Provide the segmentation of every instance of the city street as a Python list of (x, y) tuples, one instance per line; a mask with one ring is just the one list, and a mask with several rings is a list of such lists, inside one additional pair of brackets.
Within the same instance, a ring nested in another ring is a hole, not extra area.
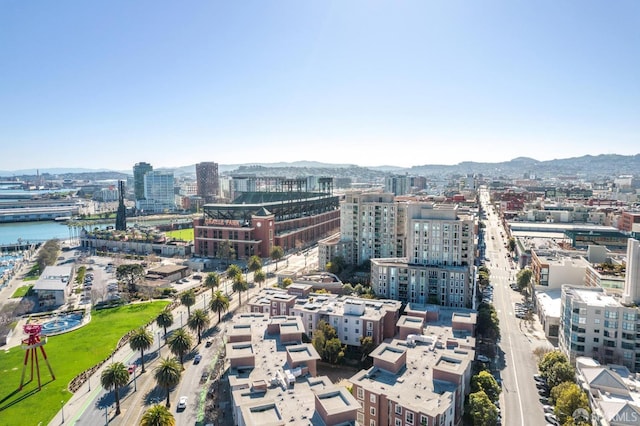
[(497, 216), (489, 205), (489, 194), (485, 189), (481, 194), (481, 199), (487, 214), (486, 226), (487, 258), (486, 264), (490, 271), (490, 279), (494, 289), (494, 304), (500, 322), (501, 336), (496, 363), (498, 372), (502, 380), (501, 408), (504, 425), (545, 425), (544, 415), (532, 376), (537, 372), (536, 361), (532, 351), (538, 347), (551, 347), (541, 331), (541, 327), (534, 316), (534, 327), (530, 330), (526, 321), (516, 318), (513, 304), (522, 300), (522, 294), (511, 289), (508, 284), (516, 281), (517, 270), (509, 257), (507, 257), (506, 236)]

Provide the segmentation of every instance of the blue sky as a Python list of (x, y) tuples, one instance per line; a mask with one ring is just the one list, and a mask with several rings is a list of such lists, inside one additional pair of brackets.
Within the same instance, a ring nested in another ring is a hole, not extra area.
[(522, 155), (542, 160), (603, 153), (635, 154), (640, 152), (640, 2), (635, 0), (597, 1), (579, 0), (503, 1), (292, 1), (46, 1), (0, 0), (0, 170), (60, 167), (80, 167), (130, 170), (134, 163), (145, 160), (157, 167), (181, 166), (209, 160), (224, 164), (309, 160), (367, 166), (388, 165), (454, 164), (463, 161), (505, 161)]

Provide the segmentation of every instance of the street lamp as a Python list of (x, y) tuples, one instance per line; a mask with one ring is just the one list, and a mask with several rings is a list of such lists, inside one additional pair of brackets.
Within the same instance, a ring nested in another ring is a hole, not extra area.
[(137, 392), (136, 376), (137, 366), (138, 365), (134, 366), (133, 370), (134, 388), (134, 392)]
[(64, 417), (64, 410), (63, 412), (64, 406), (64, 401), (61, 401), (61, 409), (62, 423), (64, 423), (65, 422)]
[(108, 420), (108, 405), (105, 405), (105, 426), (108, 426), (109, 421)]

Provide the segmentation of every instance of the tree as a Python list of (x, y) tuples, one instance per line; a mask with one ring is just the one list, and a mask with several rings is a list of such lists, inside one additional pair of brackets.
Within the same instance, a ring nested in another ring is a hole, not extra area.
[(561, 383), (566, 382), (575, 382), (575, 368), (567, 362), (557, 362), (550, 367), (547, 371), (547, 382), (550, 388), (553, 388)]
[(497, 423), (498, 413), (498, 409), (491, 401), (484, 391), (478, 391), (469, 395), (469, 400), (468, 409), (474, 426), (479, 426), (494, 425)]
[(60, 250), (60, 243), (58, 239), (53, 239), (47, 241), (39, 248), (38, 253), (36, 258), (38, 266), (40, 272), (42, 272), (46, 266), (51, 266), (55, 264), (57, 260), (58, 254)]
[(118, 266), (116, 270), (116, 278), (123, 281), (127, 282), (129, 293), (136, 293), (136, 285), (139, 279), (143, 277), (145, 273), (144, 268), (139, 264), (124, 264)]
[(278, 246), (273, 246), (270, 252), (270, 258), (276, 262), (276, 266), (275, 270), (278, 270), (278, 262), (284, 255), (284, 251), (282, 247)]
[(242, 271), (242, 270), (238, 265), (234, 264), (232, 265), (231, 265), (227, 268), (226, 273), (228, 279), (233, 281), (238, 277), (242, 277), (243, 272)]
[(508, 250), (511, 252), (513, 252), (514, 251), (516, 246), (516, 242), (515, 238), (511, 237), (509, 237), (507, 245)]
[(544, 355), (542, 359), (538, 364), (538, 368), (542, 377), (547, 379), (552, 366), (558, 363), (568, 363), (568, 359), (562, 352), (558, 350), (554, 350), (549, 352)]
[(325, 321), (321, 320), (318, 323), (313, 335), (312, 344), (323, 360), (335, 364), (339, 363), (344, 356), (344, 347), (337, 336), (336, 330)]
[(129, 374), (127, 369), (122, 362), (116, 362), (107, 366), (101, 374), (101, 383), (104, 388), (109, 390), (113, 388), (116, 404), (116, 415), (121, 414), (120, 406), (119, 389), (127, 384), (129, 380)]
[(552, 389), (551, 394), (552, 401), (555, 401), (555, 413), (561, 424), (564, 424), (567, 419), (572, 417), (574, 411), (580, 408), (589, 411), (589, 402), (586, 394), (577, 384), (570, 382), (564, 382)]
[(203, 329), (208, 326), (209, 322), (209, 318), (207, 313), (202, 309), (196, 309), (193, 314), (190, 315), (187, 322), (187, 326), (192, 330), (196, 332), (198, 337), (198, 344), (202, 343), (201, 342), (201, 334)]
[(214, 293), (214, 289), (218, 288), (220, 284), (220, 275), (215, 272), (210, 272), (212, 273), (208, 273), (204, 281), (204, 286), (211, 289), (212, 297)]
[(529, 269), (523, 269), (518, 272), (516, 276), (517, 282), (518, 287), (521, 291), (525, 289), (529, 286), (532, 276), (532, 271)]
[(330, 272), (334, 274), (338, 274), (343, 271), (346, 265), (346, 263), (345, 259), (341, 256), (334, 256), (330, 261), (328, 264), (327, 269)]
[(218, 322), (222, 321), (221, 320), (221, 313), (227, 311), (229, 307), (229, 301), (228, 297), (224, 295), (221, 291), (216, 291), (212, 297), (210, 304), (210, 309), (214, 312), (218, 312)]
[(500, 386), (495, 379), (492, 374), (485, 370), (478, 372), (478, 374), (473, 376), (471, 380), (471, 392), (476, 392), (483, 391), (489, 398), (493, 402), (497, 401), (499, 397), (501, 390)]
[(372, 351), (375, 347), (375, 345), (372, 337), (370, 336), (361, 336), (359, 340), (360, 340), (360, 350), (362, 355), (360, 361), (363, 362)]
[(241, 304), (241, 293), (248, 290), (248, 285), (241, 273), (240, 275), (235, 277), (234, 282), (233, 280), (232, 290), (238, 292), (239, 300), (239, 307)]
[(169, 338), (167, 342), (171, 352), (175, 355), (179, 357), (181, 365), (183, 365), (183, 357), (186, 352), (191, 348), (192, 344), (192, 337), (185, 330), (180, 328), (173, 333)]
[(144, 351), (150, 348), (154, 341), (153, 334), (144, 327), (140, 327), (134, 331), (130, 338), (129, 342), (130, 346), (133, 351), (140, 351), (141, 367), (141, 373), (145, 373), (144, 356)]
[(253, 277), (253, 279), (254, 283), (258, 283), (258, 284), (261, 288), (262, 284), (266, 281), (266, 276), (265, 272), (261, 269), (260, 269), (256, 271), (255, 270)]
[(287, 277), (282, 280), (282, 287), (285, 288), (286, 288), (292, 284), (293, 284), (293, 280), (291, 278)]
[(159, 386), (165, 389), (167, 393), (166, 402), (166, 408), (170, 407), (170, 390), (176, 386), (180, 381), (182, 369), (175, 358), (167, 357), (160, 360), (160, 364), (155, 369), (154, 376)]
[(249, 258), (247, 265), (249, 271), (254, 273), (262, 268), (262, 262), (259, 256), (255, 255), (254, 255)]
[(495, 342), (500, 335), (499, 321), (497, 314), (493, 305), (485, 303), (481, 303), (478, 309), (477, 322), (477, 332), (486, 338), (488, 338)]
[(350, 295), (354, 293), (354, 287), (349, 283), (345, 283), (347, 284), (343, 284), (342, 289), (342, 294), (346, 295)]
[(166, 340), (167, 328), (168, 327), (170, 327), (173, 323), (174, 320), (173, 315), (170, 310), (165, 310), (160, 313), (156, 319), (156, 322), (158, 326), (163, 327), (164, 331), (164, 337)]
[(180, 297), (180, 300), (183, 305), (187, 306), (188, 312), (188, 316), (190, 316), (190, 307), (194, 305), (196, 301), (196, 297), (193, 288), (182, 293)]
[(170, 411), (165, 407), (159, 404), (156, 404), (146, 410), (142, 417), (140, 422), (140, 426), (175, 426), (176, 422), (174, 417)]
[(225, 265), (229, 265), (230, 259), (235, 258), (236, 253), (230, 242), (231, 241), (226, 240), (221, 242), (218, 246), (218, 250), (215, 256), (221, 259), (225, 259)]

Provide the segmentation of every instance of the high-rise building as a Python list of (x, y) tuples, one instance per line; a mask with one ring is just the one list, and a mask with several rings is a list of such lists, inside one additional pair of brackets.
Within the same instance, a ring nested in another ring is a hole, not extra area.
[(404, 175), (385, 176), (385, 192), (392, 193), (397, 196), (409, 194), (411, 189), (411, 177)]
[(207, 202), (213, 202), (218, 198), (220, 191), (218, 169), (218, 164), (214, 162), (204, 162), (196, 164), (197, 195), (203, 198)]
[(474, 217), (460, 212), (456, 206), (439, 206), (426, 203), (398, 204), (399, 210), (405, 212), (403, 221), (406, 222), (406, 257), (371, 259), (371, 285), (376, 295), (409, 303), (435, 303), (443, 306), (460, 307), (472, 307), (474, 268)]
[(166, 211), (170, 211), (174, 210), (176, 205), (175, 201), (174, 180), (174, 176), (172, 172), (150, 171), (144, 175), (144, 195), (143, 199), (136, 202), (136, 206), (138, 210), (142, 210), (148, 212), (160, 213)]
[(135, 201), (144, 199), (144, 177), (146, 173), (152, 171), (154, 167), (150, 164), (145, 162), (140, 162), (135, 164), (133, 168), (134, 182), (134, 191)]
[(349, 242), (345, 261), (349, 264), (357, 265), (373, 258), (381, 258), (400, 257), (404, 255), (404, 222), (400, 221), (398, 214), (398, 206), (392, 193), (372, 192), (365, 192), (357, 191), (347, 193), (341, 204), (340, 214), (341, 218), (340, 226), (341, 242)]
[(629, 238), (627, 243), (626, 270), (623, 297), (623, 303), (628, 304), (635, 304), (640, 305), (640, 242), (635, 239)]

